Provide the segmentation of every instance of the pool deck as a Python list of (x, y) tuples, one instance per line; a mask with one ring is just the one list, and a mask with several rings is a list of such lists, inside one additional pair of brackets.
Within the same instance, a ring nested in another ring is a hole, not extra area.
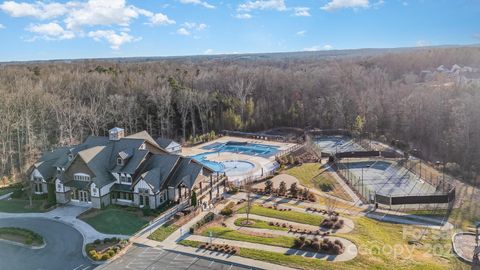
[[(182, 155), (187, 156), (192, 156), (208, 152), (212, 152), (212, 150), (203, 149), (205, 146), (216, 143), (225, 143), (231, 141), (241, 142), (245, 142), (257, 144), (261, 144), (269, 146), (273, 146), (277, 147), (279, 152), (290, 148), (297, 144), (291, 143), (286, 143), (273, 141), (259, 140), (252, 139), (248, 138), (244, 138), (228, 136), (224, 136), (209, 142), (204, 143), (191, 147), (182, 147)], [(267, 159), (274, 160), (275, 155), (273, 155)], [(254, 156), (246, 155), (250, 157)], [(227, 154), (232, 154), (231, 152)], [(267, 158), (262, 158), (265, 159)]]
[[(257, 156), (230, 152), (215, 152), (204, 157), (208, 160), (217, 162), (228, 161), (233, 161), (238, 160), (250, 162), (255, 165), (254, 168), (240, 175), (229, 176), (230, 181), (240, 180), (244, 177), (251, 176), (258, 176), (262, 175), (262, 171), (267, 172), (275, 160), (275, 154), (268, 157)], [(224, 136), (212, 141), (191, 147), (184, 147), (182, 150), (182, 155), (187, 156), (192, 156), (200, 154), (212, 152), (213, 150), (203, 149), (203, 147), (216, 143), (225, 143), (230, 141), (251, 143), (277, 147), (279, 153), (280, 151), (286, 150), (296, 145), (297, 144), (252, 139), (228, 136)]]

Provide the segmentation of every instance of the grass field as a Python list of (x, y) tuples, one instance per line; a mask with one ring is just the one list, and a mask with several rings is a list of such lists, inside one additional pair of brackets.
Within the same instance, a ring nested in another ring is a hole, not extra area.
[(272, 226), (268, 224), (268, 222), (260, 220), (250, 218), (249, 221), (252, 222), (253, 222), (253, 224), (243, 225), (243, 222), (247, 220), (246, 218), (239, 218), (235, 220), (234, 224), (237, 226), (242, 227), (246, 227), (264, 229), (277, 230), (284, 231), (288, 231), (288, 228), (285, 228), (276, 226)]
[(331, 172), (325, 170), (320, 164), (316, 163), (307, 163), (285, 170), (284, 173), (288, 174), (297, 178), (303, 186), (316, 189), (326, 193), (351, 202), (351, 198), (339, 184), (333, 176)]
[[(429, 270), (470, 269), (468, 265), (458, 260), (450, 251), (451, 246), (449, 234), (440, 235), (432, 231), (426, 232), (425, 230), (415, 231), (413, 227), (409, 226), (405, 228), (401, 225), (378, 222), (364, 217), (354, 219), (356, 226), (353, 232), (342, 235), (338, 235), (354, 242), (359, 247), (359, 255), (353, 260), (346, 262), (330, 262), (293, 255), (287, 255), (278, 253), (245, 248), (240, 248), (239, 256), (302, 269), (325, 269), (358, 270), (368, 269), (383, 270), (399, 269), (418, 270)], [(426, 233), (418, 245), (410, 245), (408, 240), (417, 240), (419, 232)], [(196, 247), (199, 242), (189, 241), (182, 241), (181, 244)], [(239, 236), (228, 232), (225, 234), (235, 237)], [(219, 231), (224, 232), (224, 228)]]
[(113, 207), (111, 207), (104, 209), (93, 209), (88, 213), (80, 217), (81, 219), (89, 224), (93, 227), (98, 231), (102, 233), (111, 234), (117, 234), (132, 235), (143, 227), (148, 223), (148, 220), (140, 216), (137, 212), (131, 211), (125, 209)]
[[(273, 218), (276, 218), (284, 220), (289, 221), (306, 224), (317, 226), (319, 226), (324, 219), (322, 216), (304, 213), (293, 211), (281, 211), (273, 209), (266, 208), (258, 205), (253, 205), (250, 212), (252, 214)], [(236, 211), (239, 213), (244, 213), (247, 211), (245, 206)]]
[(248, 233), (242, 233), (236, 230), (231, 229), (222, 227), (210, 227), (203, 232), (203, 236), (209, 236), (211, 231), (214, 237), (232, 240), (261, 244), (290, 248), (293, 247), (295, 237), (278, 236), (265, 237), (247, 234)]
[(179, 228), (178, 226), (171, 224), (172, 225), (162, 226), (156, 230), (150, 235), (148, 236), (148, 240), (149, 239), (161, 242), (165, 240), (167, 238), (174, 232)]
[(7, 200), (0, 200), (0, 212), (17, 213), (39, 212), (44, 212), (48, 210), (49, 209), (44, 209), (43, 206), (45, 202), (44, 200), (33, 200), (32, 202), (32, 206), (30, 206), (30, 204), (28, 200), (18, 199), (9, 199)]

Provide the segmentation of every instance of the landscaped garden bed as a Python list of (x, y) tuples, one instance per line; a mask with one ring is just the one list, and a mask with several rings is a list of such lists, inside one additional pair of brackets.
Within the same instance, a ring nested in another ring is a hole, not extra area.
[(287, 231), (289, 230), (285, 223), (282, 224), (260, 220), (249, 218), (248, 223), (246, 218), (237, 218), (234, 223), (236, 226), (263, 229), (277, 230), (282, 231)]
[(174, 232), (178, 229), (196, 216), (200, 211), (199, 207), (198, 209), (186, 209), (182, 212), (178, 212), (176, 215), (163, 225), (161, 226), (148, 236), (148, 239), (154, 240), (159, 242), (163, 241), (167, 238)]
[(295, 239), (293, 247), (297, 249), (310, 251), (324, 253), (334, 255), (338, 255), (344, 253), (344, 246), (340, 240), (331, 241), (331, 240), (327, 238), (323, 238), (322, 240), (315, 238), (311, 240), (302, 236)]
[[(272, 206), (268, 207), (257, 205), (256, 204), (251, 206), (250, 214), (253, 214), (272, 218), (276, 218), (294, 222), (306, 224), (316, 226), (320, 226), (324, 218), (318, 215), (315, 215), (293, 211), (283, 210), (288, 208), (275, 209), (276, 208)], [(241, 207), (237, 213), (246, 213), (246, 207)]]
[(0, 229), (0, 239), (34, 247), (39, 247), (45, 244), (43, 237), (39, 234), (27, 229), (12, 227), (4, 227)]
[(204, 242), (206, 243), (201, 243), (197, 246), (200, 248), (218, 252), (230, 254), (235, 254), (239, 252), (239, 248), (225, 244), (212, 244), (208, 243)]
[(122, 250), (129, 245), (129, 240), (123, 240), (115, 237), (113, 238), (106, 238), (102, 240), (98, 239), (91, 243), (87, 244), (85, 248), (88, 256), (95, 261), (103, 261), (108, 260), (112, 258)]

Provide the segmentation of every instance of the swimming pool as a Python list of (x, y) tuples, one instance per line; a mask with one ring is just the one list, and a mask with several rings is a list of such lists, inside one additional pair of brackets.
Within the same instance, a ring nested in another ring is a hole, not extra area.
[(200, 162), (204, 165), (210, 168), (216, 172), (225, 172), (229, 176), (242, 174), (251, 170), (256, 166), (252, 163), (247, 161), (241, 160), (232, 160), (219, 162), (208, 160), (206, 156), (213, 153), (204, 153), (197, 155), (191, 157)]
[(249, 143), (241, 142), (230, 141), (225, 143), (221, 143), (217, 142), (203, 147), (203, 149), (213, 151), (209, 153), (224, 152), (228, 152), (244, 154), (248, 155), (265, 157), (269, 157), (276, 154), (279, 150), (277, 146), (266, 145), (262, 144)]

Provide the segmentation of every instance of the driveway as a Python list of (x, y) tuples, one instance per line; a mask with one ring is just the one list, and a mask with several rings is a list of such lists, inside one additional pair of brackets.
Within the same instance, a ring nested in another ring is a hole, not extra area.
[(0, 227), (19, 227), (31, 230), (41, 234), (46, 242), (46, 247), (36, 250), (9, 244), (4, 242), (0, 242), (0, 270), (60, 270), (87, 270), (95, 268), (88, 259), (84, 258), (82, 253), (83, 239), (82, 235), (75, 229), (63, 223), (52, 220), (41, 218), (26, 218), (20, 217), (18, 218), (6, 218), (0, 219)]

